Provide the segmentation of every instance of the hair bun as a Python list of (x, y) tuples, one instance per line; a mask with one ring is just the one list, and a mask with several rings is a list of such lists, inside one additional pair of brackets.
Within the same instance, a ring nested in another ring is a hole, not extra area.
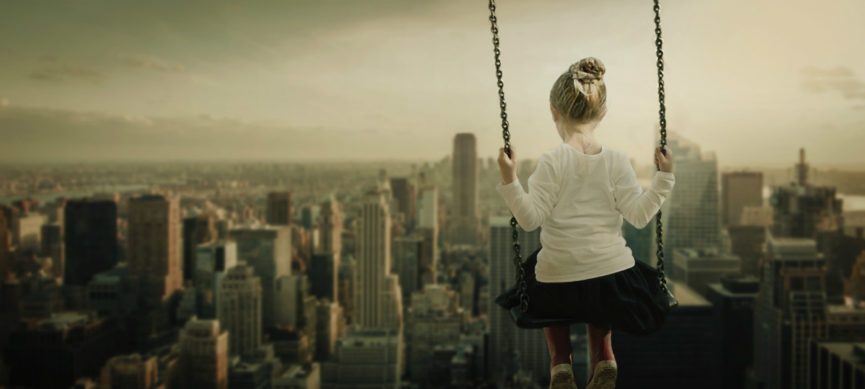
[(575, 63), (570, 66), (570, 72), (573, 78), (583, 84), (592, 83), (597, 80), (603, 80), (603, 76), (605, 72), (605, 66), (599, 59), (592, 57), (586, 57)]

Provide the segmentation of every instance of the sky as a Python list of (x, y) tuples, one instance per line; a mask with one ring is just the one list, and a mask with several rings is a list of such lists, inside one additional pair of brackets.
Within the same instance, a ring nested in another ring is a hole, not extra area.
[[(495, 158), (502, 143), (487, 2), (482, 0), (402, 1), (227, 1), (36, 0), (0, 2), (0, 163), (130, 160), (439, 160), (452, 152), (455, 133), (474, 132), (480, 158)], [(865, 168), (862, 138), (865, 130), (865, 1), (851, 0), (813, 2), (784, 0), (665, 1), (661, 3), (668, 131), (678, 133), (717, 155), (720, 167), (782, 167), (794, 164), (800, 147), (805, 147), (814, 167)], [(549, 112), (549, 91), (555, 79), (573, 62), (589, 55), (605, 62), (609, 112), (595, 133), (601, 144), (626, 152), (638, 164), (651, 164), (658, 114), (652, 2), (632, 0), (498, 1), (503, 68), (512, 144), (519, 158), (533, 159), (561, 143)]]

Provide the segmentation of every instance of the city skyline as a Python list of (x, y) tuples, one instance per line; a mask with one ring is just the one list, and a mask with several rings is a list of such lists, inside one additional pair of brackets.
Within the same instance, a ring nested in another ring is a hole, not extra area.
[[(253, 6), (222, 2), (195, 3), (179, 10), (166, 1), (143, 4), (58, 3), (48, 10), (25, 3), (0, 4), (3, 32), (0, 36), (0, 134), (4, 139), (0, 163), (129, 160), (304, 160), (437, 159), (446, 154), (452, 134), (469, 131), (478, 133), (478, 157), (492, 157), (501, 144), (486, 4), (455, 1), (423, 4), (378, 0), (369, 4), (268, 2)], [(815, 165), (852, 169), (865, 167), (865, 157), (854, 148), (865, 127), (865, 56), (852, 37), (865, 35), (865, 27), (855, 19), (865, 11), (863, 3), (842, 0), (828, 4), (791, 4), (774, 1), (754, 4), (744, 2), (663, 4), (668, 127), (715, 150), (725, 166), (785, 167), (789, 151), (806, 146)], [(651, 8), (641, 3), (548, 2), (499, 5), (504, 71), (513, 142), (522, 159), (534, 158), (560, 141), (549, 117), (547, 98), (553, 79), (572, 62), (590, 54), (606, 61), (610, 112), (597, 131), (599, 142), (627, 153), (639, 164), (650, 163), (657, 109)]]

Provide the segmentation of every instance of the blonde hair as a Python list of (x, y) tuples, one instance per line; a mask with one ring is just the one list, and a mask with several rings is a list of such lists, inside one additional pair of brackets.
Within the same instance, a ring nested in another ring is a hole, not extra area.
[(579, 123), (590, 121), (600, 118), (606, 112), (606, 88), (603, 78), (605, 71), (605, 66), (599, 59), (592, 57), (587, 57), (571, 65), (568, 71), (563, 73), (555, 82), (550, 93), (550, 102), (563, 117), (572, 122)]

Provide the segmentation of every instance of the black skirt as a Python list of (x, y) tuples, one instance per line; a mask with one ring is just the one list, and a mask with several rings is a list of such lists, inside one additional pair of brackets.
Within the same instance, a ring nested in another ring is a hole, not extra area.
[(620, 330), (635, 335), (647, 335), (653, 333), (662, 326), (670, 307), (660, 289), (657, 269), (640, 261), (630, 268), (612, 274), (584, 280), (567, 282), (545, 283), (536, 280), (534, 269), (540, 247), (522, 263), (527, 278), (528, 312), (523, 312), (520, 307), (516, 286), (510, 288), (495, 298), (496, 304), (509, 311), (511, 318), (519, 328), (538, 328), (579, 323), (589, 323), (599, 328)]

